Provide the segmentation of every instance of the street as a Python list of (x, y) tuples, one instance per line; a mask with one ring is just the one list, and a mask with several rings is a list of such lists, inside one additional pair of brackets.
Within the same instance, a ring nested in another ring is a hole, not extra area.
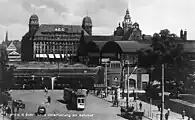
[[(20, 113), (19, 113), (17, 118), (21, 120), (22, 119), (24, 118), (30, 120), (39, 120), (37, 119), (46, 120), (65, 120), (63, 119), (70, 120), (75, 120), (79, 119), (84, 120), (121, 120), (125, 119), (121, 117), (116, 114), (120, 114), (120, 108), (112, 107), (111, 108), (112, 104), (102, 99), (96, 97), (92, 95), (88, 95), (87, 97), (86, 108), (84, 111), (68, 110), (66, 106), (67, 105), (62, 102), (63, 95), (63, 91), (61, 90), (49, 91), (49, 93), (48, 93), (51, 97), (52, 101), (49, 106), (43, 102), (47, 102), (46, 97), (44, 90), (35, 91), (33, 92), (32, 90), (28, 91), (24, 91), (20, 90), (22, 91), (12, 91), (11, 94), (14, 100), (15, 99), (19, 99), (23, 100), (26, 105), (26, 107), (24, 110), (20, 110)], [(47, 113), (46, 116), (35, 116), (34, 114), (37, 110), (38, 106), (42, 104), (43, 105), (45, 104)]]

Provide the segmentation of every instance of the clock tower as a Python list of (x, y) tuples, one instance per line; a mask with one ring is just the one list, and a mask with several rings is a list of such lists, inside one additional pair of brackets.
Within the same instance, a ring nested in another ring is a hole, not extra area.
[(29, 34), (31, 39), (32, 39), (39, 27), (39, 21), (38, 16), (34, 14), (34, 15), (31, 16), (29, 20)]

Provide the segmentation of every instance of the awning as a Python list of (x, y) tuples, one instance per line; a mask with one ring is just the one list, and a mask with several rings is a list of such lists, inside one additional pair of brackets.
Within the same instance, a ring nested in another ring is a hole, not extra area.
[(64, 58), (66, 56), (63, 54), (61, 54), (61, 57)]
[(40, 54), (36, 54), (36, 58), (39, 58), (40, 56)]
[(60, 54), (55, 54), (55, 58), (60, 58)]
[(49, 58), (54, 58), (54, 55), (52, 54), (48, 54), (49, 56)]
[(40, 54), (40, 58), (43, 58), (43, 54)]
[(40, 54), (40, 57), (43, 58), (47, 58), (47, 55), (45, 54)]

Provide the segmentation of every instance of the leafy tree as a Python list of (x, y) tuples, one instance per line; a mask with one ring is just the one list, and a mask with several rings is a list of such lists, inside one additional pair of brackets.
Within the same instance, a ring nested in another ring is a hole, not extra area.
[[(168, 81), (174, 80), (177, 82), (181, 81), (181, 80), (185, 82), (186, 77), (192, 72), (193, 72), (193, 68), (189, 61), (190, 60), (187, 53), (184, 52), (183, 47), (178, 41), (178, 37), (174, 34), (170, 34), (170, 31), (167, 29), (163, 29), (165, 30), (161, 30), (159, 34), (157, 33), (154, 34), (152, 40), (151, 49), (144, 50), (140, 51), (139, 55), (138, 56), (138, 63), (139, 67), (141, 67), (145, 68), (149, 70), (152, 66), (153, 67), (155, 68), (152, 75), (153, 76), (152, 79), (150, 79), (147, 90), (151, 92), (152, 91), (153, 91), (152, 85), (151, 85), (154, 80), (161, 81), (161, 77), (162, 67), (161, 69), (162, 64), (165, 64), (165, 80)], [(153, 93), (148, 95), (151, 97), (152, 94), (154, 95), (154, 93)]]

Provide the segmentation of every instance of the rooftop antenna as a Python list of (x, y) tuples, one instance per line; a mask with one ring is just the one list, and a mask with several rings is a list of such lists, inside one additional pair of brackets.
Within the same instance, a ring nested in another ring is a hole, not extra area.
[(131, 6), (131, 0), (129, 0), (128, 5), (128, 10), (130, 10)]
[(37, 13), (36, 12), (36, 8), (34, 4), (31, 4), (31, 8), (33, 8), (33, 14)]
[(87, 13), (87, 17), (88, 15), (88, 10), (86, 11)]

